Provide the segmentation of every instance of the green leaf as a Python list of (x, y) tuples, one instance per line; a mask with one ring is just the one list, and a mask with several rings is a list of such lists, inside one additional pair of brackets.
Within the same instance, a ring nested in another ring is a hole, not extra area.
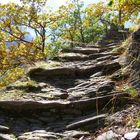
[(111, 0), (107, 5), (111, 7), (114, 3), (114, 2), (115, 1)]
[(128, 87), (127, 89), (126, 87), (126, 90), (133, 98), (138, 96), (138, 92), (136, 88), (132, 87)]
[(137, 127), (140, 128), (140, 119), (138, 119), (137, 123)]

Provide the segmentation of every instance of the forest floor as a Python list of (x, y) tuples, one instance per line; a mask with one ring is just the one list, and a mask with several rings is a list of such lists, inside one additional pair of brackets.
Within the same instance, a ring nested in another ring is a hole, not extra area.
[[(64, 49), (59, 56), (46, 62), (40, 62), (36, 63), (36, 66), (30, 68), (26, 76), (22, 79), (8, 86), (4, 89), (0, 91), (0, 139), (5, 140), (53, 140), (57, 139), (68, 140), (103, 140), (112, 139), (121, 140), (128, 131), (131, 136), (137, 135), (133, 138), (137, 138), (140, 125), (140, 111), (138, 102), (133, 98), (130, 95), (125, 89), (128, 83), (129, 73), (123, 68), (119, 52), (122, 40), (119, 34), (118, 38), (114, 37), (111, 41), (109, 39), (101, 45), (95, 45), (77, 46), (74, 48)], [(133, 134), (130, 132), (136, 132)]]

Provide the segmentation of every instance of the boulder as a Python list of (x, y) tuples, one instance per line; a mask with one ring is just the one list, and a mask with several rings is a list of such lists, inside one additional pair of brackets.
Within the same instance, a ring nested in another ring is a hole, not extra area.
[(136, 140), (137, 137), (138, 139), (138, 132), (129, 132), (124, 135), (125, 140)]
[(0, 133), (10, 133), (10, 128), (6, 126), (0, 125)]
[(111, 130), (109, 131), (108, 131), (100, 135), (95, 139), (97, 140), (118, 140), (118, 135)]

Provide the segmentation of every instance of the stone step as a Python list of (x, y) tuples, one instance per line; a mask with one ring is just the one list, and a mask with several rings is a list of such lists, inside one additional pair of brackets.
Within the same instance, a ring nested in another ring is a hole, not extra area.
[(24, 86), (16, 85), (11, 85), (11, 86), (7, 88), (7, 92), (4, 93), (10, 96), (10, 92), (11, 92), (14, 90), (16, 90), (16, 92), (28, 92), (28, 94), (22, 94), (24, 95), (20, 97), (20, 100), (26, 100), (30, 99), (38, 101), (45, 100), (51, 100), (49, 101), (55, 100), (59, 100), (59, 99), (71, 101), (72, 100), (76, 100), (84, 98), (89, 98), (98, 97), (106, 95), (113, 94), (113, 93), (115, 89), (115, 82), (103, 75), (104, 74), (100, 72), (91, 76), (90, 78), (86, 79), (71, 79), (73, 78), (65, 79), (67, 78), (61, 79), (51, 79), (45, 84), (43, 83), (43, 85), (45, 86), (40, 86), (42, 83), (37, 83), (39, 84), (32, 85), (32, 89), (29, 85)]
[(120, 42), (120, 43), (124, 41), (125, 40), (107, 40), (105, 41), (104, 39), (102, 42), (101, 40), (98, 44), (101, 46), (105, 46), (103, 47), (108, 46), (108, 44), (116, 43)]
[(100, 49), (100, 46), (96, 45), (86, 45), (85, 48), (96, 48)]
[[(77, 138), (81, 138), (82, 136), (86, 137), (91, 135), (89, 133), (84, 131), (89, 130), (94, 132), (95, 128), (102, 124), (103, 127), (103, 120), (105, 119), (106, 115), (107, 114), (100, 114), (100, 112), (103, 108), (107, 107), (112, 108), (113, 102), (114, 99), (115, 101), (115, 105), (119, 104), (120, 107), (122, 101), (124, 104), (126, 100), (126, 97), (128, 97), (128, 93), (115, 93), (115, 94), (99, 97), (74, 101), (67, 101), (63, 100), (55, 101), (31, 101), (27, 100), (25, 101), (0, 101), (0, 110), (1, 108), (0, 123), (3, 116), (4, 118), (4, 123), (9, 125), (10, 133), (9, 135), (1, 134), (3, 138), (7, 138), (12, 140), (17, 139), (21, 140), (36, 139), (63, 139), (68, 138), (76, 140)], [(79, 128), (83, 130), (83, 131), (73, 131), (76, 129), (80, 130), (79, 129)], [(8, 116), (6, 112), (9, 112), (7, 113), (11, 116)], [(11, 136), (11, 134), (14, 134), (15, 136)], [(71, 130), (72, 131), (67, 131), (67, 130)], [(98, 112), (97, 110), (98, 107)], [(3, 110), (4, 112), (1, 111)]]
[(77, 120), (66, 126), (66, 129), (70, 130), (84, 127), (87, 125), (94, 123), (100, 120), (100, 119), (104, 119), (107, 115), (108, 114), (100, 114), (102, 115), (98, 115), (93, 117), (88, 118), (84, 119), (86, 118), (79, 120)]
[(116, 43), (112, 43), (105, 45), (108, 47), (115, 47), (120, 45), (120, 43), (118, 42)]
[[(84, 99), (72, 101), (64, 101), (60, 100), (56, 101), (29, 101), (31, 100), (23, 101), (0, 101), (0, 108), (6, 111), (7, 110), (12, 112), (18, 115), (17, 113), (21, 114), (19, 113), (26, 111), (32, 111), (36, 112), (43, 110), (48, 110), (54, 109), (54, 112), (56, 112), (56, 110), (60, 110), (62, 111), (66, 109), (73, 109), (81, 111), (88, 111), (93, 109), (96, 110), (97, 100), (98, 102), (98, 107), (101, 108), (108, 104), (110, 100), (115, 97), (116, 98), (122, 99), (129, 95), (126, 93), (117, 93), (115, 94), (109, 95), (98, 97), (88, 99)], [(24, 115), (23, 113), (22, 115)]]
[(90, 133), (89, 132), (81, 131), (76, 130), (66, 131), (62, 133), (56, 132), (50, 132), (43, 130), (37, 130), (33, 131), (21, 134), (22, 135), (17, 138), (19, 140), (56, 140), (60, 139), (58, 140), (62, 139), (61, 140), (63, 139), (66, 140), (64, 139), (69, 140), (76, 140), (81, 138), (82, 137), (86, 138), (90, 137)]
[(108, 60), (109, 61), (110, 60), (114, 60), (119, 58), (119, 56), (114, 56), (110, 55), (108, 56), (100, 57), (96, 59), (98, 62)]
[(87, 55), (82, 54), (78, 53), (65, 53), (61, 54), (57, 57), (53, 58), (53, 60), (62, 61), (84, 61), (89, 60), (89, 56)]
[(63, 78), (71, 78), (86, 77), (90, 77), (88, 76), (95, 74), (93, 73), (101, 72), (105, 74), (111, 74), (122, 67), (120, 65), (118, 62), (112, 61), (111, 62), (107, 61), (103, 61), (101, 62), (96, 63), (88, 62), (88, 63), (86, 62), (79, 64), (68, 66), (48, 69), (38, 68), (32, 69), (28, 72), (28, 76), (32, 79), (34, 80), (43, 81), (48, 79)]
[(113, 43), (107, 46), (108, 47), (94, 46), (93, 45), (82, 47), (84, 48), (79, 47), (71, 48), (62, 50), (62, 53), (56, 57), (53, 58), (53, 60), (62, 61), (84, 61), (99, 58), (97, 57), (102, 57), (106, 55), (106, 56), (110, 55), (114, 56), (112, 55), (117, 55), (112, 53), (111, 54), (111, 50), (113, 50), (113, 49), (118, 47), (118, 43)]
[[(94, 59), (98, 59), (99, 60), (98, 58), (102, 58), (100, 59), (105, 58), (107, 58), (105, 60), (108, 58), (110, 61), (110, 58), (114, 59), (117, 57), (115, 55), (117, 54), (114, 53), (109, 52), (111, 53), (108, 52), (103, 52), (101, 53), (96, 53), (88, 55), (79, 54), (75, 53), (76, 54), (67, 53), (60, 55), (57, 57), (53, 58), (54, 62), (56, 60), (62, 62), (68, 62), (81, 61), (85, 61)], [(112, 48), (108, 48), (108, 50), (111, 49), (113, 49), (113, 46)], [(105, 50), (107, 50), (106, 48)]]
[(99, 53), (101, 50), (98, 48), (88, 48), (74, 47), (76, 48), (65, 49), (61, 51), (64, 52), (70, 52), (75, 53), (88, 54)]
[[(76, 97), (84, 97), (82, 98), (89, 97), (87, 98), (95, 97), (99, 96), (99, 97), (104, 95), (111, 94), (112, 94), (112, 92), (115, 88), (115, 82), (111, 81), (111, 80), (106, 78), (105, 76), (101, 76), (101, 78), (99, 77), (92, 78), (91, 80), (83, 82), (84, 83), (79, 84), (72, 88), (67, 89), (69, 96), (68, 100), (69, 98), (73, 98), (74, 99)], [(105, 79), (102, 79), (103, 78)]]
[[(108, 57), (108, 60), (110, 60), (110, 58), (114, 58), (115, 59), (116, 58), (116, 54), (111, 52), (109, 53), (103, 52), (105, 53), (97, 53), (89, 55), (89, 60), (95, 59), (95, 60), (103, 59), (101, 58)], [(103, 60), (101, 60), (101, 61), (102, 61)]]

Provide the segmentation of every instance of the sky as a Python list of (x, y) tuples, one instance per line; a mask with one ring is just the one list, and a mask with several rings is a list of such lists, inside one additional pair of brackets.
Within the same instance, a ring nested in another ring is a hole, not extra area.
[[(56, 9), (60, 6), (66, 3), (67, 0), (48, 0), (48, 5), (49, 5), (55, 9)], [(87, 5), (91, 3), (95, 3), (101, 1), (99, 0), (83, 0), (86, 6)], [(54, 1), (55, 1), (55, 2), (54, 3)]]
[[(51, 7), (53, 10), (57, 10), (58, 7), (66, 3), (67, 0), (47, 0), (47, 6), (48, 4), (50, 8)], [(94, 3), (101, 1), (106, 1), (104, 0), (83, 0), (85, 4), (85, 6), (89, 4)], [(11, 1), (11, 2), (20, 3), (20, 0), (0, 0), (0, 3), (6, 4), (7, 3)], [(126, 23), (126, 27), (129, 27), (131, 24), (132, 23)]]
[[(67, 0), (47, 0), (47, 4), (51, 9), (56, 10), (62, 5), (66, 3)], [(14, 2), (20, 4), (20, 0), (0, 0), (0, 3), (5, 4), (7, 4), (9, 2)], [(89, 4), (98, 2), (101, 0), (83, 0), (85, 5), (85, 6)], [(34, 31), (30, 30), (30, 35), (33, 37), (35, 35)]]

